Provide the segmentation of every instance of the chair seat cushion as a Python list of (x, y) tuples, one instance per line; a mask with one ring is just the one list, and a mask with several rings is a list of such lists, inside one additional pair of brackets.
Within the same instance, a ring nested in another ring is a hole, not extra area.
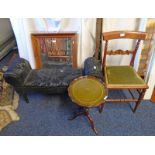
[(133, 68), (134, 67), (128, 66), (106, 66), (105, 69), (106, 79), (107, 87), (115, 87), (113, 88), (118, 87), (125, 88), (125, 87), (129, 88), (134, 87), (136, 88), (141, 87), (147, 87), (147, 86), (145, 82), (136, 72)]
[(62, 69), (52, 68), (54, 69), (46, 69), (36, 70), (32, 70), (27, 77), (24, 83), (24, 86), (29, 87), (42, 87), (46, 88), (55, 87), (67, 87), (71, 81), (78, 77), (82, 75), (82, 70), (80, 69), (67, 68), (63, 67)]

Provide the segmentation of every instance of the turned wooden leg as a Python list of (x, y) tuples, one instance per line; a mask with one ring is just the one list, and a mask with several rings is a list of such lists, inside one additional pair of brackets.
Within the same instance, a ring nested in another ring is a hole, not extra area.
[(98, 134), (98, 133), (95, 127), (93, 120), (90, 115), (89, 112), (89, 108), (83, 108), (82, 106), (82, 109), (80, 108), (82, 111), (80, 111), (77, 113), (72, 117), (67, 120), (72, 120), (79, 116), (84, 115), (87, 117), (90, 123), (91, 127), (97, 136)]
[(93, 120), (90, 115), (89, 113), (89, 109), (87, 107), (85, 110), (85, 114), (87, 117), (90, 123), (91, 127), (95, 133), (97, 136), (98, 134), (97, 129), (95, 127)]
[(81, 115), (85, 115), (85, 112), (83, 107), (79, 106), (77, 110), (79, 112), (75, 112), (75, 114), (70, 118), (67, 120), (73, 120), (77, 117)]
[(24, 93), (23, 96), (26, 102), (29, 103), (29, 101), (28, 97), (26, 93)]
[(133, 113), (135, 113), (137, 109), (144, 97), (146, 90), (147, 89), (142, 89), (142, 90), (139, 96), (138, 101), (137, 101), (135, 106), (133, 110)]
[(67, 120), (73, 120), (79, 116), (82, 115), (86, 114), (84, 113), (86, 112), (82, 111), (77, 113), (72, 117)]
[(104, 103), (102, 103), (99, 107), (99, 113), (102, 113), (104, 107)]

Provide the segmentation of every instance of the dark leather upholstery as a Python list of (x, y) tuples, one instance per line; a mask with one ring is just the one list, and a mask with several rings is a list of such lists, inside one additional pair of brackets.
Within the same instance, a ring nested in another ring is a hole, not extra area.
[[(4, 74), (5, 81), (12, 85), (19, 94), (23, 95), (28, 103), (28, 99), (25, 95), (26, 92), (35, 91), (43, 92), (48, 94), (55, 93), (64, 93), (67, 89), (70, 82), (76, 78), (83, 75), (82, 74), (82, 69), (73, 69), (71, 66), (67, 65), (58, 65), (60, 66), (55, 65), (42, 69), (39, 70), (31, 69), (30, 65), (28, 61), (22, 58), (16, 58), (12, 64)], [(93, 57), (92, 57), (85, 59), (84, 66), (84, 75), (89, 75), (94, 76), (103, 80), (103, 74), (101, 69), (101, 65), (99, 61)]]
[(62, 86), (67, 87), (72, 80), (82, 75), (80, 69), (74, 70), (76, 69), (62, 67), (62, 69), (59, 69), (55, 68), (51, 70), (51, 69), (34, 70), (30, 71), (30, 72), (25, 81), (24, 82), (24, 86), (30, 87), (28, 86), (41, 87), (60, 87)]
[(6, 81), (7, 82), (12, 85), (13, 85), (17, 92), (23, 94), (27, 92), (28, 91), (39, 91), (47, 93), (62, 93), (66, 91), (68, 86), (71, 81), (80, 76), (82, 76), (82, 69), (73, 69), (72, 67), (66, 66), (62, 66), (58, 68), (51, 67), (53, 68), (51, 69), (42, 69), (38, 70), (32, 69), (31, 68), (28, 61), (22, 58), (19, 58), (14, 61), (14, 62), (9, 68), (7, 72), (4, 73), (4, 77)]
[(24, 82), (25, 79), (31, 70), (32, 70), (30, 65), (28, 61), (22, 58), (16, 58), (12, 64), (4, 74), (5, 81), (14, 86), (15, 87), (19, 86), (23, 86)]
[(101, 79), (102, 81), (103, 79), (103, 73), (101, 68), (101, 64), (99, 60), (98, 60), (94, 57), (90, 57), (86, 59), (84, 63), (84, 73), (85, 75), (89, 75), (94, 76)]

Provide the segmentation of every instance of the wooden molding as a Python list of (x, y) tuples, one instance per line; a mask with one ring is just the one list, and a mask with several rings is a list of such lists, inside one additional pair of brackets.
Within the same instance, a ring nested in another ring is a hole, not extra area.
[(107, 50), (107, 55), (119, 55), (117, 54), (122, 55), (126, 55), (133, 54), (133, 51), (129, 51), (129, 50), (124, 51), (120, 49), (119, 50), (113, 51), (114, 50), (108, 51)]
[(101, 18), (97, 18), (96, 21), (96, 50), (94, 56), (95, 54), (95, 58), (100, 59), (101, 59), (102, 47), (102, 33), (103, 19)]
[[(153, 34), (154, 36), (155, 28), (155, 20), (153, 19), (148, 19), (148, 21), (146, 27), (146, 31), (147, 33), (145, 41), (143, 43), (143, 49), (142, 47), (141, 57), (139, 63), (138, 71), (139, 75), (145, 77), (147, 72), (146, 71), (148, 68), (148, 63), (150, 60), (152, 49), (151, 51), (152, 46)], [(146, 65), (142, 67), (142, 65), (144, 62), (145, 60)]]
[(155, 103), (155, 86), (151, 97), (151, 102)]
[(107, 40), (118, 39), (124, 38), (128, 39), (132, 39), (145, 40), (146, 36), (146, 33), (145, 32), (135, 31), (113, 31), (109, 32), (104, 32), (103, 35), (103, 40)]

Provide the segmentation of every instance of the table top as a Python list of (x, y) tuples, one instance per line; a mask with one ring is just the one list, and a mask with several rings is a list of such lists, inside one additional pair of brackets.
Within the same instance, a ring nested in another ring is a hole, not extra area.
[(107, 93), (103, 82), (100, 80), (94, 77), (90, 76), (82, 76), (76, 79), (71, 82), (68, 88), (68, 93), (72, 101), (79, 105), (79, 106), (86, 107), (94, 107), (98, 106), (103, 103), (104, 103), (105, 99), (107, 95)]

